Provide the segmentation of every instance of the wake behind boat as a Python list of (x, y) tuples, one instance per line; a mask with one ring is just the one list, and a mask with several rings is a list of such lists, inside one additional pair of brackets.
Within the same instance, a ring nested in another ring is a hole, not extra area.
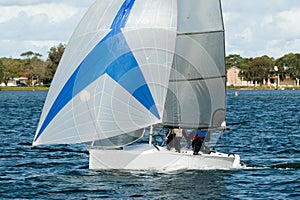
[[(210, 135), (221, 132), (226, 126), (225, 118), (226, 110), (226, 81), (224, 37), (224, 30), (220, 0), (114, 0), (97, 0), (91, 7), (76, 29), (68, 44), (51, 85), (43, 110), (34, 140), (32, 145), (53, 144), (90, 143), (90, 169), (165, 170), (192, 169), (208, 169), (231, 168), (239, 165), (240, 160), (238, 155), (219, 153), (214, 151), (212, 145), (208, 151), (196, 150), (194, 145), (183, 148), (170, 148), (163, 143), (159, 145), (152, 143), (151, 138), (149, 144), (140, 144), (136, 142), (144, 136), (145, 130), (151, 126), (150, 135), (154, 134), (153, 129), (169, 130), (180, 129), (188, 132), (200, 130), (205, 130), (209, 137), (202, 142), (202, 150), (211, 140)], [(170, 140), (169, 134), (165, 134), (166, 139)]]

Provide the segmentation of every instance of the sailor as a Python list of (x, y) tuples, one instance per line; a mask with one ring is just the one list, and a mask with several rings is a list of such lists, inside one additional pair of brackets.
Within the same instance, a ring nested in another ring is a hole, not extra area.
[(207, 132), (205, 132), (199, 129), (196, 129), (195, 131), (195, 135), (192, 142), (192, 145), (194, 152), (193, 154), (195, 155), (199, 155), (198, 154), (201, 148), (207, 134)]
[(175, 129), (170, 129), (167, 135), (167, 149), (170, 150), (171, 150), (173, 146), (177, 152), (180, 152), (181, 147), (180, 142), (183, 136), (186, 140), (187, 145), (187, 149), (189, 146), (189, 142), (186, 131), (184, 129), (178, 128), (173, 128)]

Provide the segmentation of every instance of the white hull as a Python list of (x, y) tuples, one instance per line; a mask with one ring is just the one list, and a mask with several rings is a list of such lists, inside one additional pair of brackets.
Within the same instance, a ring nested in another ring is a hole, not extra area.
[(99, 170), (115, 169), (126, 170), (142, 170), (165, 171), (171, 171), (185, 169), (191, 169), (195, 170), (200, 169), (227, 169), (236, 168), (240, 167), (240, 157), (236, 155), (231, 154), (231, 155), (226, 154), (217, 152), (208, 154), (193, 155), (193, 151), (189, 150), (184, 150), (180, 153), (169, 151), (163, 147), (159, 147), (155, 148), (154, 146), (147, 144), (141, 144), (126, 147), (122, 150), (115, 150), (117, 149), (110, 150), (98, 149), (94, 148), (90, 150), (90, 155), (89, 168)]

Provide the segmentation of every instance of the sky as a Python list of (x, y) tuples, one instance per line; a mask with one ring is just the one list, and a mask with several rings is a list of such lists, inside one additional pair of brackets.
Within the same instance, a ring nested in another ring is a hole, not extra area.
[[(238, 54), (245, 58), (256, 57), (267, 55), (276, 59), (288, 53), (300, 53), (300, 0), (222, 0), (222, 5), (225, 28), (226, 54)], [(66, 44), (80, 20), (94, 0), (0, 0), (0, 57), (11, 57), (15, 58), (20, 57), (20, 54), (27, 51), (31, 51), (42, 54), (46, 60), (50, 47), (56, 46), (60, 43)]]

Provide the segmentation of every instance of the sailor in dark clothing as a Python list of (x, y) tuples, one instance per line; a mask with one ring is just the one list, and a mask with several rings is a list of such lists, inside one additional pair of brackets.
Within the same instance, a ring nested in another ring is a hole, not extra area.
[(198, 130), (195, 130), (195, 135), (192, 142), (192, 145), (194, 152), (193, 154), (196, 155), (198, 154), (203, 144), (204, 147), (203, 143), (207, 134), (208, 133), (200, 130), (201, 129), (196, 129)]
[(189, 144), (186, 131), (184, 129), (178, 128), (173, 128), (175, 129), (170, 129), (168, 134), (167, 135), (167, 149), (170, 150), (171, 150), (173, 146), (177, 152), (180, 152), (181, 146), (180, 141), (181, 143), (181, 139), (183, 136), (186, 140), (187, 146), (188, 148)]
[(173, 142), (174, 143), (173, 139), (175, 138), (176, 134), (172, 132), (172, 128), (171, 130), (170, 128), (166, 135), (167, 139), (166, 143), (167, 145), (167, 149), (170, 150), (172, 150), (170, 149), (174, 146)]

